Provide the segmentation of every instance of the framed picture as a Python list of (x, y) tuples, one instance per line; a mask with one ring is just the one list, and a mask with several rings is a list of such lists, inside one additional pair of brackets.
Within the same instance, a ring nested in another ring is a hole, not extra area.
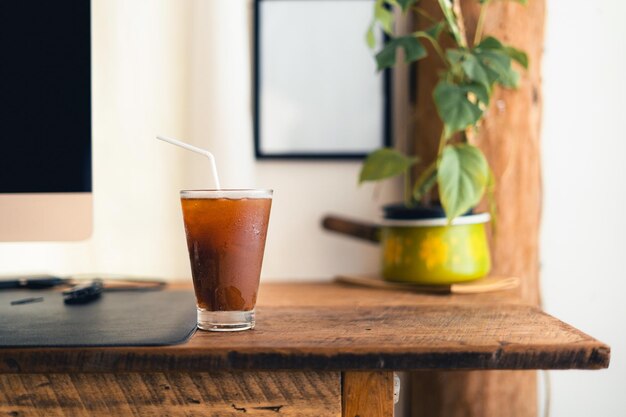
[[(390, 106), (391, 75), (389, 71), (377, 72), (374, 58), (365, 41), (365, 34), (372, 17), (374, 0), (255, 0), (254, 37), (254, 131), (256, 158), (293, 159), (360, 159), (375, 149), (391, 144)], [(377, 34), (377, 43), (383, 42), (382, 34)]]

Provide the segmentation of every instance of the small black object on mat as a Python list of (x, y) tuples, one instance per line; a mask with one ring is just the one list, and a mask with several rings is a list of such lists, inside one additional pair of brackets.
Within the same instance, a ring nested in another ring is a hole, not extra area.
[[(64, 304), (62, 292), (51, 290), (8, 290), (0, 292), (0, 347), (53, 347), (66, 346), (85, 347), (108, 346), (154, 346), (184, 343), (196, 330), (196, 316), (195, 297), (192, 291), (166, 291), (120, 292), (109, 293), (87, 304), (71, 305)], [(45, 298), (42, 302), (11, 305), (12, 301), (26, 299), (34, 295)]]
[(65, 304), (85, 304), (100, 298), (104, 287), (102, 279), (94, 279), (75, 286), (62, 292)]

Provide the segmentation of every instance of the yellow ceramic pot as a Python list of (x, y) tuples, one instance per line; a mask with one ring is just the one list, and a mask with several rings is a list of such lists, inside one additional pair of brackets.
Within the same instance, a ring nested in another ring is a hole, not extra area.
[(385, 280), (425, 284), (448, 284), (474, 280), (486, 276), (491, 268), (490, 254), (484, 225), (489, 221), (489, 214), (483, 213), (458, 217), (450, 225), (446, 225), (446, 218), (440, 218), (413, 220), (384, 220), (380, 229), (380, 239), (382, 247), (382, 274)]

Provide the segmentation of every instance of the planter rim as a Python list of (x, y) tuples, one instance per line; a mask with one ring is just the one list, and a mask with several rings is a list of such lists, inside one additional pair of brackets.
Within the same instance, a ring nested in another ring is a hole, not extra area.
[[(440, 226), (447, 226), (447, 218), (429, 218), (431, 219), (408, 220), (404, 220), (382, 219), (381, 224), (383, 226), (398, 227), (417, 227)], [(456, 217), (452, 220), (451, 225), (466, 225), (483, 223), (487, 223), (491, 217), (489, 213), (480, 213)]]

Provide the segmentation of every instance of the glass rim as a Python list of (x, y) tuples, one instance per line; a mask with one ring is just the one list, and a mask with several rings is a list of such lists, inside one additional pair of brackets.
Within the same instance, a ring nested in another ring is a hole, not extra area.
[(250, 189), (245, 189), (195, 189), (181, 190), (180, 193), (181, 198), (272, 198), (273, 194), (273, 189), (261, 189), (263, 188), (256, 189), (252, 188)]

